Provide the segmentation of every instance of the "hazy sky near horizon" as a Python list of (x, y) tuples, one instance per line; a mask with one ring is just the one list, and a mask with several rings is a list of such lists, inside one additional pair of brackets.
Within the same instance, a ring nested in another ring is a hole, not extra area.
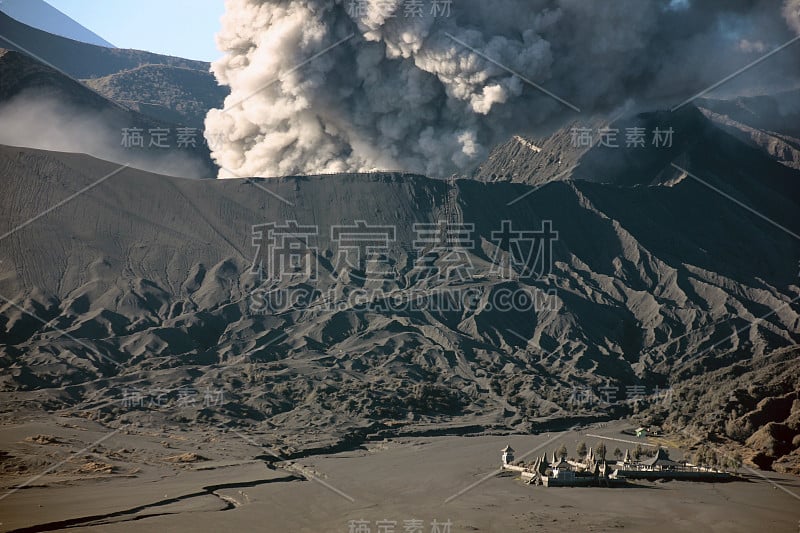
[(220, 27), (220, 18), (224, 11), (224, 3), (220, 0), (140, 0), (133, 2), (98, 0), (46, 0), (49, 4), (119, 48), (132, 48), (197, 60), (212, 61), (223, 55), (217, 50), (214, 38)]

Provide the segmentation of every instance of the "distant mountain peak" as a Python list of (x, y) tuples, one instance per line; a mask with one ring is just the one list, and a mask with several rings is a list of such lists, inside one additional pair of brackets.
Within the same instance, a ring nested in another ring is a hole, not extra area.
[(57, 35), (75, 40), (104, 47), (115, 48), (115, 46), (43, 0), (1, 0), (0, 5), (0, 10), (16, 20), (28, 25), (48, 32)]

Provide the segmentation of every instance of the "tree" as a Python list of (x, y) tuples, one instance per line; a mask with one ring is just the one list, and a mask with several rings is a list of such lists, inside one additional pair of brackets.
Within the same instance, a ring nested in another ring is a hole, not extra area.
[(731, 463), (733, 468), (738, 470), (742, 466), (743, 458), (742, 460), (742, 455), (738, 452), (734, 453), (734, 454), (731, 459)]
[(732, 413), (725, 425), (725, 434), (730, 438), (738, 442), (744, 442), (750, 435), (750, 431), (745, 422), (740, 422)]
[(623, 454), (619, 448), (618, 447), (614, 449), (613, 454), (615, 458), (619, 460), (620, 459), (623, 457)]
[(702, 447), (698, 448), (694, 454), (693, 461), (696, 466), (703, 466), (706, 461), (706, 451), (705, 447), (701, 446)]
[(643, 453), (643, 449), (641, 445), (642, 444), (637, 444), (637, 445), (633, 453), (633, 455), (634, 459), (638, 460), (642, 457)]
[(599, 456), (604, 461), (607, 453), (607, 449), (604, 443), (601, 442), (597, 444), (596, 451), (596, 455)]
[(576, 451), (579, 458), (583, 457), (586, 455), (587, 451), (587, 447), (585, 442), (582, 442), (578, 444)]
[(557, 461), (559, 457), (564, 457), (568, 454), (566, 446), (562, 444), (557, 453)]

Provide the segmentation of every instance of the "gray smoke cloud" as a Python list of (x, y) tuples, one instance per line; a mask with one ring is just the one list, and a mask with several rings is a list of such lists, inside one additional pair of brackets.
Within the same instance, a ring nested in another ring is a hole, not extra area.
[(787, 22), (794, 31), (800, 34), (800, 0), (785, 0), (783, 10), (783, 15)]
[[(492, 146), (516, 133), (528, 133), (580, 117), (575, 111), (508, 71), (514, 71), (582, 110), (581, 114), (612, 109), (633, 101), (641, 105), (676, 104), (757, 57), (759, 48), (777, 46), (792, 28), (800, 32), (800, 0), (787, 0), (781, 7), (773, 0), (616, 0), (612, 2), (577, 0), (290, 0), (228, 0), (217, 43), (225, 55), (211, 66), (219, 82), (232, 88), (223, 110), (211, 110), (206, 119), (206, 134), (221, 177), (286, 175), (300, 173), (403, 170), (443, 176), (478, 164)], [(774, 73), (760, 75), (760, 82), (784, 77), (790, 56), (773, 61)]]

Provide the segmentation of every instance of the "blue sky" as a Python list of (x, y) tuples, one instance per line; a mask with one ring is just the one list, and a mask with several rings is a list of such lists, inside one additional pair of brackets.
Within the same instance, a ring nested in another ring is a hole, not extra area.
[(224, 11), (224, 2), (220, 0), (138, 0), (134, 1), (114, 0), (46, 0), (53, 6), (87, 28), (118, 47), (139, 49), (192, 59), (211, 61), (221, 56), (215, 45), (214, 36), (220, 27), (219, 19)]

